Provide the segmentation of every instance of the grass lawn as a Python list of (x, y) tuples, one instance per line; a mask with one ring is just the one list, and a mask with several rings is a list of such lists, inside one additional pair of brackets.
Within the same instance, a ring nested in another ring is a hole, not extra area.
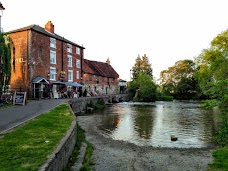
[(209, 165), (209, 170), (214, 171), (228, 171), (228, 147), (222, 147), (224, 148), (220, 148), (214, 151), (212, 154), (214, 158), (214, 159), (213, 163)]
[(82, 165), (82, 168), (80, 168), (80, 171), (91, 171), (91, 165), (93, 165), (92, 160), (93, 147), (92, 144), (87, 141), (85, 137), (85, 132), (77, 123), (77, 139), (74, 150), (70, 158), (67, 167), (63, 170), (66, 171), (70, 171), (72, 166), (73, 166), (76, 161), (77, 161), (79, 153), (80, 153), (80, 149), (83, 142), (84, 142), (88, 145), (87, 146), (84, 158)]
[(73, 118), (71, 111), (69, 109), (67, 104), (62, 104), (47, 113), (41, 115), (37, 117), (23, 125), (8, 133), (0, 134), (0, 171), (29, 171), (36, 170), (45, 163), (48, 157), (53, 151), (57, 146), (59, 142), (67, 132), (71, 125)]

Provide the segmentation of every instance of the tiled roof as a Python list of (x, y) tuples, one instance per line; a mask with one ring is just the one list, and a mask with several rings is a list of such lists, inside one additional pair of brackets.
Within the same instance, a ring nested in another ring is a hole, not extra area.
[(68, 43), (69, 43), (78, 47), (85, 49), (85, 48), (71, 41), (64, 38), (64, 37), (57, 35), (59, 34), (52, 33), (41, 27), (37, 25), (33, 24), (33, 25), (28, 26), (18, 29), (10, 31), (5, 33), (6, 34), (14, 33), (28, 30), (33, 30), (35, 31), (43, 34), (54, 38), (65, 42)]
[(84, 59), (84, 72), (89, 74), (93, 74), (95, 75), (111, 78), (117, 78), (119, 77), (118, 73), (114, 70), (112, 66), (106, 63), (102, 62), (95, 61)]

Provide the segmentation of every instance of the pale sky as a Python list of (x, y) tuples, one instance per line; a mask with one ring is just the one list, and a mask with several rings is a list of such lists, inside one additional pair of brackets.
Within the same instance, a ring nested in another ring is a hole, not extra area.
[(27, 26), (32, 24), (36, 24), (43, 27), (50, 19), (55, 26), (55, 33), (67, 39), (85, 47), (85, 58), (91, 60), (105, 62), (109, 56), (111, 64), (120, 76), (120, 78), (128, 81), (130, 78), (130, 69), (134, 66), (136, 57), (145, 54), (149, 57), (149, 61), (152, 65), (153, 71), (153, 75), (158, 79), (161, 71), (175, 64), (176, 61), (186, 59), (193, 59), (200, 54), (203, 49), (209, 47), (210, 41), (220, 33), (228, 28), (228, 0), (131, 0), (67, 0), (63, 1), (49, 0), (0, 0), (5, 8), (1, 21), (1, 25), (5, 32)]

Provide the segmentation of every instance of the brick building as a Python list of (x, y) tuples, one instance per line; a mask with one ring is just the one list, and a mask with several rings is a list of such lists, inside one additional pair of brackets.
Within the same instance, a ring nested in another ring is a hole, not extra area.
[(119, 92), (119, 84), (118, 86), (119, 80), (119, 76), (118, 74), (113, 68), (110, 64), (110, 62), (109, 57), (106, 62), (107, 63), (96, 61), (95, 61), (84, 59), (84, 63), (83, 68), (84, 72), (83, 77), (83, 82), (85, 85), (86, 90), (98, 93), (99, 94), (118, 94)]
[(82, 77), (82, 65), (84, 57), (84, 50), (85, 48), (79, 45), (60, 36), (54, 32), (54, 26), (52, 22), (48, 21), (44, 28), (37, 25), (32, 25), (22, 28), (5, 33), (10, 36), (12, 40), (15, 47), (15, 54), (12, 60), (12, 71), (11, 82), (10, 86), (12, 90), (16, 90), (20, 88), (27, 90), (30, 90), (32, 96), (37, 96), (36, 90), (43, 91), (50, 88), (56, 89), (57, 85), (52, 83), (57, 81), (62, 82), (68, 82), (72, 83), (76, 82), (80, 82)]

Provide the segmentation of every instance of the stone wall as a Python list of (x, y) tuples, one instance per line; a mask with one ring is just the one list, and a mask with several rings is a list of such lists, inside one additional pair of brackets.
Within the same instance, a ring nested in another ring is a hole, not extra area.
[(123, 101), (128, 101), (128, 95), (126, 94), (118, 94), (116, 95), (108, 95), (102, 96), (86, 97), (74, 98), (69, 102), (72, 109), (74, 113), (84, 113), (86, 112), (86, 108), (88, 104), (93, 104), (95, 105), (99, 99), (103, 99), (105, 102), (106, 103), (118, 102)]
[(63, 137), (58, 146), (50, 156), (47, 161), (38, 171), (62, 171), (67, 165), (69, 158), (70, 157), (75, 146), (77, 134), (76, 125), (76, 117), (74, 114), (85, 111), (86, 109), (87, 104), (92, 104), (90, 103), (96, 104), (99, 99), (103, 99), (106, 103), (111, 102), (113, 99), (118, 100), (116, 99), (121, 99), (124, 101), (128, 101), (128, 95), (126, 94), (121, 94), (119, 95), (99, 96), (94, 97), (90, 97), (74, 98), (70, 101), (69, 102), (69, 107), (74, 117), (74, 120), (73, 120), (70, 128), (65, 136)]
[[(39, 170), (40, 171), (62, 171), (66, 166), (70, 157), (75, 146), (77, 134), (76, 125), (76, 118), (72, 110), (70, 109), (72, 113), (74, 117), (74, 119), (72, 123), (70, 128), (65, 136), (66, 137), (63, 137), (55, 151), (51, 154), (47, 161)], [(70, 108), (70, 106), (68, 107)]]

